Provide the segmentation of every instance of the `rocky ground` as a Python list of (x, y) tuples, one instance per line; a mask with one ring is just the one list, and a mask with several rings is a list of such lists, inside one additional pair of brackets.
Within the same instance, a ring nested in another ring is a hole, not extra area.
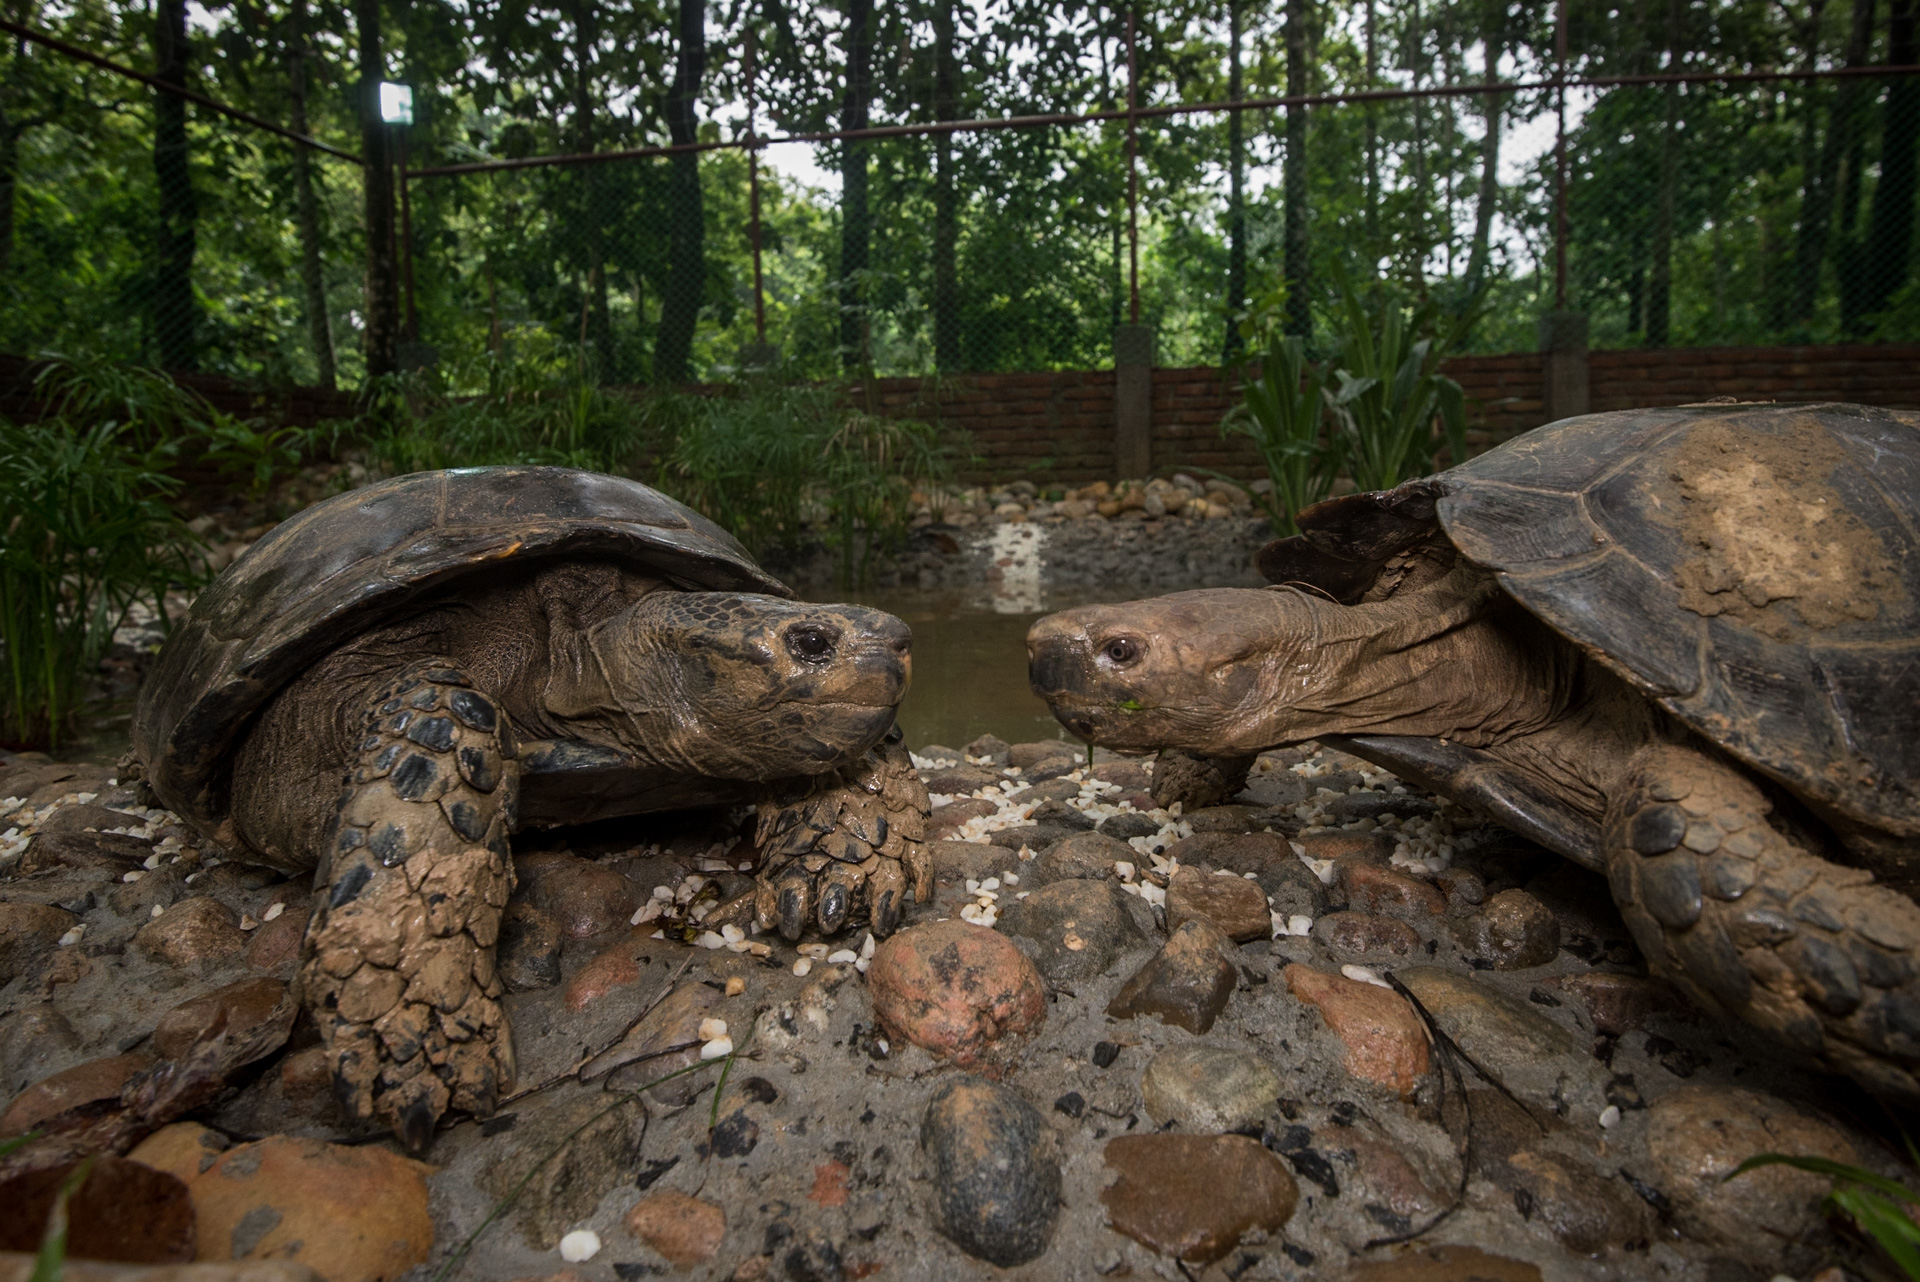
[[(1268, 753), (1232, 802), (1180, 814), (1156, 807), (1150, 765), (988, 739), (916, 754), (935, 803), (937, 897), (877, 947), (861, 933), (799, 946), (703, 921), (747, 884), (737, 814), (614, 823), (519, 838), (516, 893), (500, 952), (521, 1082), (492, 1118), (449, 1121), (421, 1163), (336, 1112), (315, 1035), (286, 993), (312, 900), (307, 884), (228, 860), (99, 766), (0, 755), (0, 1135), (91, 1127), (129, 1155), (100, 1168), (73, 1206), (73, 1248), (147, 1260), (294, 1262), (336, 1282), (445, 1277), (620, 1282), (669, 1273), (709, 1279), (1019, 1278), (1696, 1279), (1701, 1282), (1890, 1276), (1821, 1217), (1822, 1180), (1779, 1168), (1723, 1179), (1760, 1151), (1822, 1154), (1898, 1173), (1885, 1120), (1841, 1084), (1800, 1073), (1752, 1035), (1701, 1016), (1646, 972), (1599, 878), (1334, 751)], [(0, 1249), (31, 1249), (53, 1192), (48, 1177), (0, 1164)], [(167, 1090), (218, 1060), (219, 1077), (191, 1101)], [(248, 1277), (296, 1282), (301, 1268), (263, 1264)]]

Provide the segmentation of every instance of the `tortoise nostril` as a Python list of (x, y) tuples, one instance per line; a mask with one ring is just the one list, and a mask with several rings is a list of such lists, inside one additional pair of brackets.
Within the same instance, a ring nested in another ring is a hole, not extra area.
[(899, 637), (892, 642), (890, 648), (898, 655), (905, 657), (911, 654), (911, 637)]

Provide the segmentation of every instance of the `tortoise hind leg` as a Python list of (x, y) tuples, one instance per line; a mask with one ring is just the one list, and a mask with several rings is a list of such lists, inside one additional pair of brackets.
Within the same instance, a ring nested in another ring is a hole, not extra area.
[(300, 970), (304, 999), (320, 1028), (334, 1069), (336, 1093), (349, 1116), (386, 1121), (410, 1151), (424, 1151), (440, 1118), (450, 1107), (485, 1115), (512, 1085), (515, 1067), (493, 962), (500, 921), (514, 880), (506, 846), (519, 784), (510, 728), (500, 707), (446, 663), (413, 663), (374, 688), (356, 761), (348, 776), (318, 909), (305, 937)]
[(1768, 819), (1773, 807), (1751, 779), (1714, 756), (1681, 744), (1657, 743), (1636, 754), (1626, 785), (1611, 799), (1603, 834), (1610, 885), (1633, 935), (1652, 964), (1706, 1007), (1734, 1015), (1775, 1035), (1787, 1046), (1848, 1075), (1884, 1098), (1920, 1104), (1920, 905), (1875, 881), (1871, 873), (1822, 858)]

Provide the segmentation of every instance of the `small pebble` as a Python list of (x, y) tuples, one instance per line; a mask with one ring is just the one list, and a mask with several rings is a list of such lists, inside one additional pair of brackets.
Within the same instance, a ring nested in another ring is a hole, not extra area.
[(276, 920), (284, 913), (287, 905), (283, 902), (276, 902), (268, 907), (262, 916), (262, 921), (269, 922)]
[(559, 1252), (563, 1260), (569, 1263), (581, 1263), (591, 1259), (601, 1250), (601, 1241), (597, 1233), (591, 1230), (582, 1229), (570, 1232), (563, 1236), (559, 1244)]
[(1604, 1129), (1610, 1129), (1620, 1122), (1622, 1114), (1620, 1108), (1616, 1105), (1609, 1104), (1599, 1115), (1599, 1125)]
[(1341, 967), (1341, 974), (1347, 979), (1391, 990), (1391, 986), (1370, 968), (1352, 964), (1346, 964)]
[(725, 995), (729, 997), (741, 995), (745, 989), (745, 980), (739, 976), (734, 976), (727, 979)]
[(59, 937), (58, 946), (64, 947), (71, 946), (78, 943), (84, 934), (85, 928), (84, 924), (74, 926)]
[(715, 1018), (706, 1018), (701, 1021), (698, 1031), (698, 1036), (702, 1042), (711, 1042), (727, 1036), (729, 1031), (727, 1020)]
[(797, 977), (804, 977), (809, 974), (812, 968), (814, 959), (807, 956), (802, 956), (793, 964), (792, 973)]
[(859, 956), (854, 950), (842, 948), (829, 954), (825, 959), (830, 964), (850, 964), (859, 960)]
[(731, 1054), (734, 1048), (730, 1037), (722, 1036), (703, 1044), (700, 1051), (700, 1060), (705, 1061), (724, 1057)]

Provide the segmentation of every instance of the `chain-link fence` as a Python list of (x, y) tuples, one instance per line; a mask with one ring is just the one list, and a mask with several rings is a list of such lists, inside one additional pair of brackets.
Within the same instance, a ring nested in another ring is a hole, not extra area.
[[(480, 95), (474, 73), (415, 88), (419, 123), (393, 127), (394, 229), (386, 254), (367, 253), (365, 169), (345, 146), (324, 152), (167, 88), (14, 32), (0, 104), (0, 351), (86, 355), (305, 383), (359, 380), (376, 288), (393, 298), (396, 360), (461, 370), (491, 350), (575, 347), (603, 383), (689, 382), (770, 366), (795, 379), (1107, 367), (1119, 324), (1149, 325), (1160, 365), (1213, 365), (1232, 355), (1240, 315), (1265, 308), (1294, 331), (1325, 332), (1339, 280), (1387, 276), (1414, 293), (1484, 310), (1468, 341), (1478, 352), (1533, 350), (1541, 313), (1583, 312), (1594, 347), (1920, 340), (1914, 235), (1920, 97), (1911, 6), (1807, 12), (1766, 30), (1758, 7), (1648, 0), (1643, 18), (1506, 5), (1365, 10), (1292, 1), (1267, 30), (1243, 33), (1237, 6), (1209, 16), (1097, 11), (1070, 53), (996, 67), (941, 63), (939, 5), (901, 27), (894, 91), (809, 108), (779, 97), (776, 59), (755, 72), (747, 39), (702, 42), (704, 69), (660, 63), (651, 89), (591, 83), (611, 60), (600, 33), (566, 94), (515, 106), (505, 59)], [(200, 81), (253, 86), (259, 114), (283, 121), (305, 50), (330, 48), (344, 67), (352, 37), (286, 46), (248, 82), (242, 24), (193, 37), (222, 51), (191, 61)], [(357, 81), (337, 73), (311, 132), (359, 141)], [(556, 67), (594, 10), (578, 3), (554, 16)], [(1025, 85), (1013, 98), (979, 90), (997, 75)], [(938, 123), (997, 101), (1024, 109)]]

